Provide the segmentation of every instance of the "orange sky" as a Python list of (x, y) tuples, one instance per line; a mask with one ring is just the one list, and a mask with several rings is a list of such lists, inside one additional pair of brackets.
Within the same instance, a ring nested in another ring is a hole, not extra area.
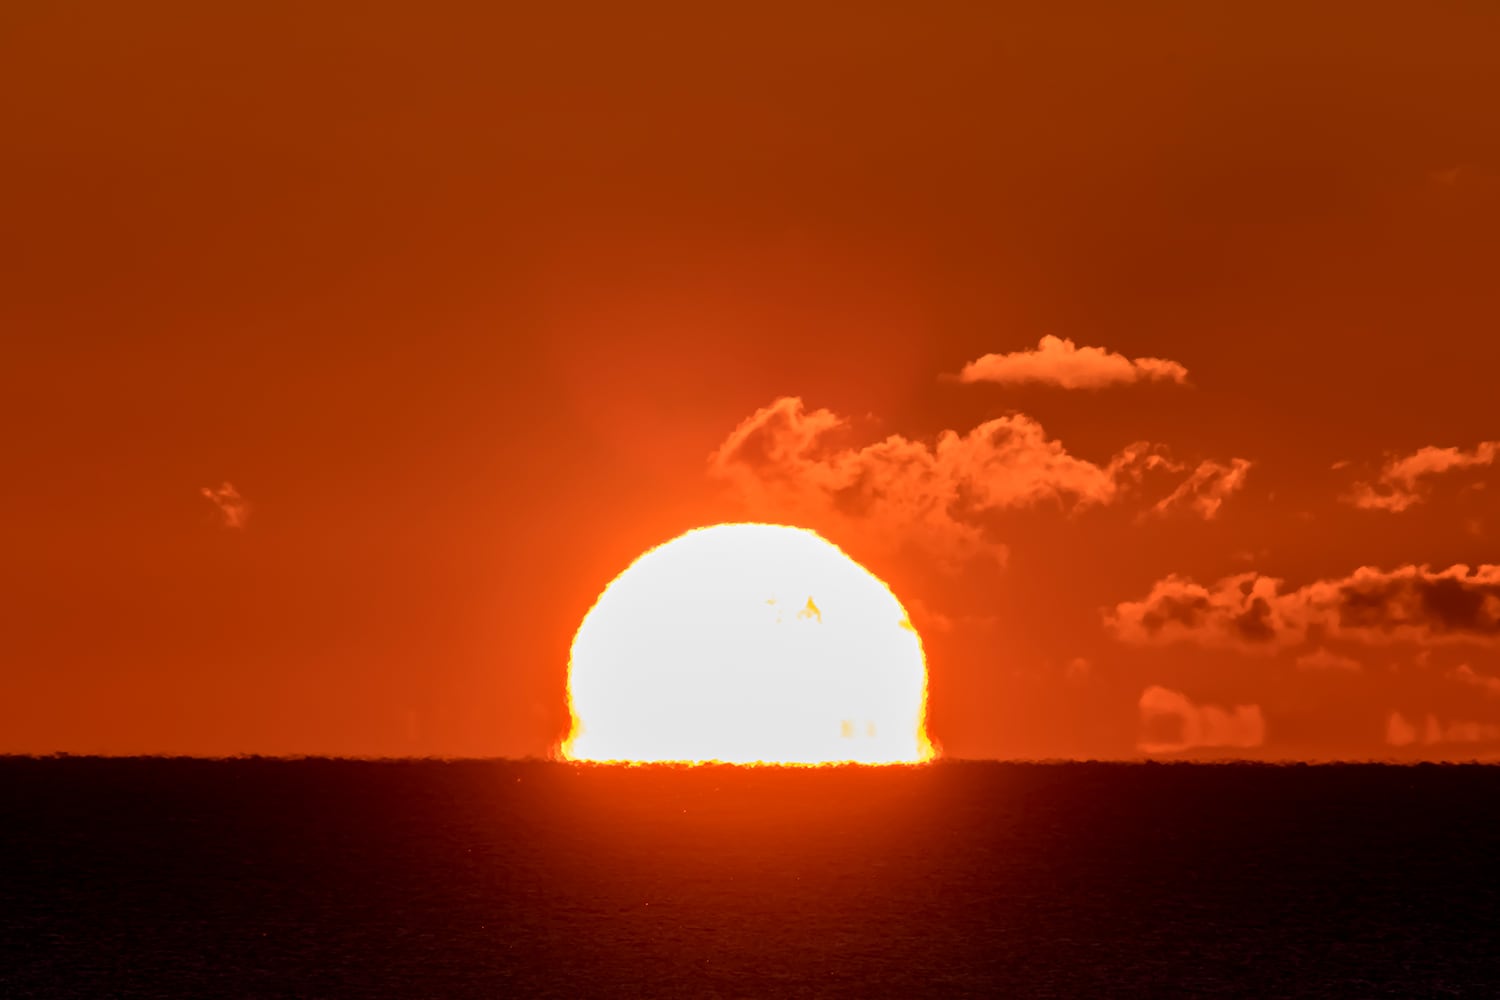
[(696, 525), (749, 517), (814, 526), (887, 580), (912, 609), (930, 653), (932, 734), (956, 756), (1133, 756), (1145, 750), (1280, 757), (1472, 757), (1500, 753), (1500, 568), (1500, 417), (1491, 391), (1500, 365), (1500, 9), (1492, 4), (1248, 4), (1233, 18), (1203, 4), (1120, 5), (1004, 16), (971, 4), (879, 14), (862, 5), (599, 4), (560, 10), (503, 4), (21, 3), (0, 8), (0, 401), (6, 470), (0, 484), (0, 751), (540, 755), (564, 732), (566, 647), (599, 589), (643, 549)]

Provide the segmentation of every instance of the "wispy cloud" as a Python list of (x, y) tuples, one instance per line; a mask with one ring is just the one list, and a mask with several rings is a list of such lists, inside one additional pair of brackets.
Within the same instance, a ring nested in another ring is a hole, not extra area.
[(218, 487), (205, 487), (200, 490), (201, 495), (211, 501), (218, 510), (224, 526), (231, 529), (244, 529), (251, 510), (249, 502), (245, 500), (231, 482), (225, 481)]
[(1494, 189), (1500, 179), (1494, 172), (1476, 164), (1460, 162), (1429, 171), (1427, 175), (1428, 181), (1435, 187), (1451, 191)]
[(1071, 683), (1077, 684), (1086, 681), (1092, 674), (1092, 662), (1084, 657), (1079, 656), (1069, 659), (1064, 665), (1063, 672), (1066, 679)]
[(1500, 677), (1482, 674), (1475, 671), (1467, 664), (1462, 664), (1449, 672), (1448, 676), (1456, 681), (1476, 688), (1488, 695), (1494, 697), (1500, 697)]
[(1356, 672), (1362, 669), (1361, 663), (1354, 658), (1336, 653), (1326, 648), (1321, 647), (1313, 651), (1299, 656), (1294, 660), (1297, 667), (1304, 670), (1317, 671), (1333, 671)]
[[(1388, 459), (1374, 480), (1355, 482), (1343, 499), (1358, 508), (1399, 513), (1424, 501), (1430, 492), (1430, 478), (1452, 471), (1492, 465), (1500, 451), (1500, 441), (1481, 441), (1471, 452), (1452, 447), (1426, 446), (1408, 455)], [(1335, 463), (1334, 469), (1347, 467), (1347, 462)]]
[(1039, 383), (1070, 389), (1096, 389), (1111, 385), (1148, 381), (1186, 382), (1189, 373), (1182, 364), (1170, 360), (1146, 357), (1133, 359), (1100, 347), (1079, 347), (1071, 340), (1049, 335), (1042, 337), (1036, 349), (1000, 354), (987, 354), (965, 365), (957, 377), (966, 383), (987, 382), (1004, 384)]
[(1153, 506), (1152, 511), (1162, 515), (1178, 509), (1190, 511), (1208, 521), (1215, 518), (1226, 499), (1243, 488), (1252, 463), (1242, 458), (1233, 458), (1228, 464), (1206, 459), (1169, 495)]

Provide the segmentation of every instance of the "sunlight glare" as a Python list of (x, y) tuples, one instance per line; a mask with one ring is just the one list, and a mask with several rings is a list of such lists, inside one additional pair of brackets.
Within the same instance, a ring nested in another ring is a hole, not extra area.
[(814, 532), (794, 527), (762, 524), (723, 524), (691, 531), (644, 554), (607, 586), (578, 629), (571, 651), (568, 686), (573, 729), (561, 748), (564, 758), (579, 761), (657, 762), (662, 761), (791, 764), (923, 762), (934, 755), (925, 731), (926, 669), (921, 643), (902, 606), (884, 582)]

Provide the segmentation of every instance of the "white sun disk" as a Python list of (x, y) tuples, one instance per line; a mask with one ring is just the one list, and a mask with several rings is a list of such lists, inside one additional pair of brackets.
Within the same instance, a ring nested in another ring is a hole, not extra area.
[(781, 525), (729, 524), (694, 530), (644, 554), (607, 587), (580, 626), (573, 643), (568, 681), (574, 728), (562, 751), (573, 760), (818, 764), (919, 762), (932, 756), (924, 728), (926, 673), (921, 642), (890, 588), (834, 546), (810, 531)]

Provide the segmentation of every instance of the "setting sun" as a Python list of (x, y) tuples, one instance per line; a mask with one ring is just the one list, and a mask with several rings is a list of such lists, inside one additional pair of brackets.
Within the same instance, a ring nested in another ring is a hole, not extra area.
[(573, 730), (562, 747), (565, 758), (583, 761), (673, 761), (792, 764), (921, 762), (934, 756), (924, 728), (926, 671), (921, 642), (899, 601), (883, 582), (816, 533), (793, 527), (763, 524), (728, 524), (694, 530), (645, 553), (606, 587), (574, 637), (568, 678)]

